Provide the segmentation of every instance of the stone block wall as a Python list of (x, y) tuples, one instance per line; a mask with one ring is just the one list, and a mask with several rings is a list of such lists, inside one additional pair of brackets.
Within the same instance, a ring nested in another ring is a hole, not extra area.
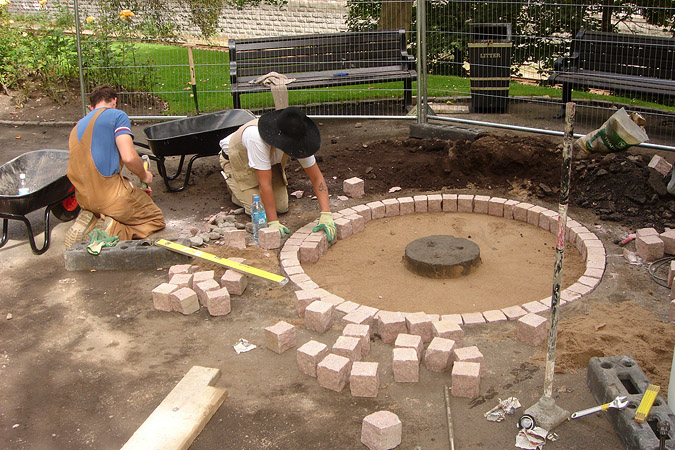
[[(288, 0), (286, 5), (270, 5), (262, 4), (256, 7), (247, 7), (240, 9), (230, 6), (223, 6), (219, 21), (217, 41), (243, 38), (339, 32), (348, 30), (345, 22), (348, 10), (345, 0)], [(175, 11), (175, 21), (184, 27), (187, 34), (199, 39), (199, 30), (194, 26), (189, 26), (181, 5), (174, 1), (167, 1), (166, 11)], [(40, 11), (40, 6), (36, 0), (13, 0), (10, 4), (10, 12), (18, 14), (32, 14)], [(96, 3), (90, 0), (80, 0), (79, 5), (81, 20), (89, 15), (96, 16)], [(57, 11), (56, 2), (48, 2), (43, 8), (53, 12)], [(73, 11), (74, 0), (62, 0), (61, 5), (68, 4), (69, 9)], [(134, 11), (137, 18), (142, 16), (143, 11)]]

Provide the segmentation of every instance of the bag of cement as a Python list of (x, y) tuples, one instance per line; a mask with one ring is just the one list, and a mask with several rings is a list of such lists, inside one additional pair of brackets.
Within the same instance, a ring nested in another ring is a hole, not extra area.
[(598, 129), (578, 139), (575, 143), (576, 146), (588, 154), (595, 153), (612, 153), (626, 150), (630, 147), (647, 141), (648, 137), (643, 126), (646, 122), (644, 118), (635, 112), (629, 116), (623, 107), (615, 113)]

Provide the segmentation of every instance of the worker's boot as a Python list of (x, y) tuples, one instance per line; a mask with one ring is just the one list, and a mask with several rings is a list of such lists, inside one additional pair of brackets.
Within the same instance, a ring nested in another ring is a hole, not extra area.
[(71, 227), (66, 233), (65, 240), (65, 250), (69, 249), (75, 242), (79, 242), (86, 241), (89, 233), (96, 227), (99, 217), (90, 211), (83, 209), (81, 209), (80, 213)]
[(112, 217), (108, 216), (103, 216), (102, 214), (101, 218), (103, 222), (99, 228), (103, 229), (108, 236), (113, 236), (112, 231), (117, 223)]

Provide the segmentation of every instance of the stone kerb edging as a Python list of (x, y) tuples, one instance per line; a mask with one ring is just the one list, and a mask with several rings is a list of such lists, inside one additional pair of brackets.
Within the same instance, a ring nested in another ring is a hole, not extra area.
[[(479, 195), (457, 194), (429, 194), (386, 199), (343, 209), (333, 214), (337, 229), (337, 239), (344, 239), (364, 229), (367, 222), (376, 219), (414, 213), (443, 212), (480, 213), (529, 223), (557, 235), (559, 214), (554, 211), (528, 203), (502, 198)], [(336, 312), (347, 314), (363, 306), (330, 293), (311, 280), (302, 267), (301, 263), (315, 263), (329, 247), (325, 233), (311, 231), (317, 222), (311, 222), (297, 230), (285, 243), (280, 253), (281, 265), (291, 281), (302, 291), (311, 291), (311, 296), (317, 296), (322, 300), (334, 304)], [(566, 227), (566, 241), (577, 248), (586, 262), (586, 271), (576, 282), (561, 292), (560, 297), (561, 306), (574, 301), (593, 291), (600, 282), (605, 268), (605, 248), (599, 238), (580, 223), (568, 217)], [(429, 317), (455, 321), (460, 325), (474, 325), (509, 320), (516, 320), (529, 313), (541, 313), (551, 308), (551, 296), (541, 300), (495, 310), (479, 312), (438, 316), (430, 313)], [(413, 313), (401, 312), (406, 316)]]

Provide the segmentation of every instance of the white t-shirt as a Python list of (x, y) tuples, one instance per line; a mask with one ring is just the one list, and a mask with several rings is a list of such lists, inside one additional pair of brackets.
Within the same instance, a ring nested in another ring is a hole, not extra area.
[[(273, 165), (281, 162), (284, 152), (277, 148), (271, 156), (271, 146), (264, 142), (260, 136), (259, 131), (257, 126), (248, 126), (242, 134), (242, 144), (247, 148), (248, 163), (251, 168), (259, 170), (270, 170)], [(306, 158), (301, 158), (297, 160), (303, 168), (309, 168), (317, 162), (313, 155)], [(228, 155), (229, 142), (232, 135), (229, 135), (220, 141), (221, 150)]]

